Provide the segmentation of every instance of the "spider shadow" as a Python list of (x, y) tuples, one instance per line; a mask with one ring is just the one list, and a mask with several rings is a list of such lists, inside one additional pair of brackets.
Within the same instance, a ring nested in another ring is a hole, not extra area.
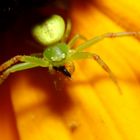
[[(67, 81), (65, 76), (62, 74), (58, 72), (55, 72), (52, 74), (51, 75), (49, 71), (48, 73), (48, 70), (40, 68), (41, 69), (37, 69), (30, 74), (32, 75), (29, 75), (32, 85), (33, 86), (40, 88), (45, 91), (48, 97), (49, 97), (48, 100), (47, 107), (51, 109), (55, 114), (60, 114), (60, 115), (66, 112), (71, 109), (73, 105), (74, 105), (72, 100), (71, 99), (70, 94), (69, 96), (67, 88), (68, 86), (68, 81)], [(37, 77), (36, 78), (36, 73), (38, 73)]]
[[(77, 81), (70, 84), (73, 85), (85, 85), (89, 84), (94, 87), (96, 83), (98, 83), (103, 80), (107, 80), (107, 79), (111, 81), (113, 85), (116, 89), (117, 91), (117, 88), (115, 84), (110, 78), (108, 75), (100, 74), (101, 75), (96, 75), (95, 77), (95, 75), (90, 78), (91, 79), (86, 80), (82, 81), (84, 80), (80, 81)], [(130, 78), (129, 76), (125, 78), (120, 77), (116, 77), (116, 80), (119, 82), (119, 81), (127, 84), (130, 86), (132, 85), (133, 86), (137, 85), (138, 87), (138, 83), (140, 86), (140, 73), (136, 70), (133, 69), (134, 73), (136, 74), (137, 80), (135, 79)], [(110, 91), (110, 89), (106, 90), (108, 91), (104, 91), (104, 93)], [(119, 84), (120, 88), (122, 88), (120, 84)]]
[(35, 105), (28, 107), (30, 108), (25, 108), (25, 110), (21, 110), (20, 113), (21, 114), (28, 113), (26, 112), (31, 111), (32, 108), (37, 108), (40, 106), (45, 105), (47, 109), (48, 111), (48, 109), (55, 115), (61, 116), (66, 113), (74, 107), (74, 102), (71, 98), (69, 94), (67, 89), (69, 81), (65, 76), (58, 72), (53, 71), (55, 72), (52, 74), (49, 73), (47, 68), (36, 68), (34, 69), (28, 70), (12, 75), (10, 78), (9, 77), (11, 85), (15, 81), (13, 77), (17, 77), (23, 74), (24, 75), (28, 78), (28, 84), (33, 88), (41, 90), (42, 92), (46, 94), (47, 100), (46, 102), (46, 100), (38, 104), (33, 104)]

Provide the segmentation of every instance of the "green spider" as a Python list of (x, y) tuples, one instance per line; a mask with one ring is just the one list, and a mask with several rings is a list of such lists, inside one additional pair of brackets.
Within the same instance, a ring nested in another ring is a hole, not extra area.
[[(68, 77), (70, 77), (74, 70), (74, 66), (72, 62), (74, 60), (90, 58), (94, 59), (110, 76), (113, 82), (115, 83), (119, 90), (121, 92), (120, 88), (116, 79), (114, 75), (110, 69), (107, 65), (98, 55), (94, 53), (86, 52), (83, 50), (98, 42), (104, 39), (105, 38), (109, 38), (125, 36), (131, 36), (139, 34), (139, 32), (127, 32), (107, 33), (103, 34), (90, 39), (91, 40), (87, 40), (82, 36), (78, 34), (76, 34), (67, 44), (67, 39), (70, 33), (71, 27), (71, 23), (68, 19), (67, 24), (65, 28), (65, 23), (62, 17), (58, 15), (52, 15), (52, 16), (47, 19), (47, 20), (40, 24), (35, 26), (32, 31), (33, 35), (39, 42), (45, 46), (47, 46), (42, 53), (41, 53), (34, 55), (19, 55), (15, 56), (1, 65), (0, 66), (0, 72), (2, 73), (0, 76), (0, 84), (12, 73), (19, 71), (33, 68), (38, 67), (44, 67), (49, 68), (50, 72), (53, 68), (54, 69), (61, 72)], [(73, 47), (75, 43), (78, 39), (83, 39), (85, 42), (80, 45), (76, 48), (73, 48)]]

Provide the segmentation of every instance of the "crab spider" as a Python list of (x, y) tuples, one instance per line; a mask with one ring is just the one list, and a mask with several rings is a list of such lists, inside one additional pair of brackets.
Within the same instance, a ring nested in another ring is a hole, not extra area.
[[(54, 70), (59, 71), (61, 72), (68, 77), (71, 77), (71, 75), (74, 70), (74, 66), (72, 62), (74, 60), (91, 58), (95, 60), (110, 76), (110, 77), (114, 83), (115, 83), (119, 90), (121, 92), (120, 88), (116, 79), (114, 75), (108, 66), (97, 54), (89, 52), (85, 52), (84, 49), (89, 47), (94, 44), (106, 38), (120, 37), (123, 36), (132, 36), (140, 34), (139, 32), (128, 32), (106, 33), (99, 36), (94, 37), (89, 40), (86, 39), (82, 36), (78, 34), (73, 37), (67, 44), (66, 42), (68, 37), (71, 29), (71, 23), (68, 19), (67, 25), (65, 28), (65, 23), (62, 17), (58, 15), (53, 15), (41, 24), (35, 26), (32, 31), (33, 35), (36, 39), (37, 40), (45, 46), (48, 46), (44, 49), (43, 53), (32, 55), (19, 55), (15, 56), (1, 65), (0, 66), (0, 72), (2, 73), (0, 76), (0, 84), (12, 73), (19, 71), (33, 68), (38, 67), (42, 67), (49, 68), (49, 70), (56, 69)], [(75, 43), (78, 39), (83, 39), (84, 43), (80, 44), (77, 48), (74, 49), (73, 47)]]

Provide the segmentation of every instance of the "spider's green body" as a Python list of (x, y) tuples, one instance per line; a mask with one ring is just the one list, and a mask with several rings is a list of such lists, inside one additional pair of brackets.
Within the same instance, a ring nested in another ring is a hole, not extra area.
[(64, 65), (65, 61), (67, 61), (69, 50), (68, 46), (64, 43), (57, 43), (59, 44), (46, 48), (45, 51), (43, 53), (44, 58), (47, 59), (48, 59), (49, 62), (54, 66), (60, 67), (58, 66), (63, 65)]
[[(38, 67), (45, 67), (50, 69), (50, 70), (54, 69), (59, 71), (66, 75), (66, 76), (71, 77), (72, 72), (73, 72), (74, 68), (70, 72), (68, 67), (67, 68), (67, 64), (72, 64), (72, 65), (69, 65), (69, 67), (74, 67), (72, 63), (73, 60), (81, 59), (92, 58), (108, 73), (113, 81), (117, 86), (120, 92), (121, 92), (120, 88), (114, 75), (110, 69), (105, 63), (97, 54), (88, 52), (85, 52), (84, 49), (89, 47), (94, 44), (104, 39), (104, 38), (108, 38), (126, 36), (132, 36), (140, 34), (139, 32), (128, 32), (108, 33), (94, 37), (89, 40), (87, 40), (82, 36), (78, 34), (76, 35), (67, 43), (67, 39), (70, 33), (71, 27), (71, 23), (69, 19), (65, 28), (65, 23), (62, 17), (58, 15), (53, 15), (44, 22), (40, 24), (35, 26), (32, 31), (33, 35), (41, 44), (46, 46), (44, 51), (41, 54), (37, 55), (18, 55), (12, 58), (1, 65), (0, 66), (0, 72), (3, 72), (0, 76), (0, 83), (2, 83), (8, 76), (10, 74), (14, 72), (33, 68)], [(79, 38), (84, 40), (85, 42), (74, 49), (73, 47), (75, 43)]]

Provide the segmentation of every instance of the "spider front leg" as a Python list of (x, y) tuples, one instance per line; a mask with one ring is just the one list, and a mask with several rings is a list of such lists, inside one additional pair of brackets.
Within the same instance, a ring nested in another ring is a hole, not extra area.
[(83, 36), (79, 34), (77, 34), (67, 43), (69, 44), (67, 44), (69, 48), (72, 48), (78, 39), (80, 39), (86, 41), (88, 40)]
[(18, 55), (14, 57), (7, 61), (1, 65), (0, 66), (0, 72), (4, 71), (6, 69), (12, 65), (18, 62), (19, 62), (22, 57), (21, 55)]
[(140, 35), (140, 32), (117, 32), (115, 33), (106, 33), (99, 36), (93, 37), (92, 39), (88, 40), (82, 44), (77, 47), (76, 50), (77, 51), (81, 51), (85, 49), (86, 48), (88, 48), (92, 45), (99, 42), (104, 39), (107, 38), (123, 37), (128, 36), (133, 36)]
[[(33, 56), (30, 56), (18, 55), (14, 57), (4, 63), (0, 66), (0, 72), (2, 72), (2, 74), (0, 76), (0, 84), (12, 73), (23, 70), (30, 69), (36, 67), (48, 67), (49, 64), (48, 61), (41, 59), (43, 58), (38, 58)], [(16, 63), (19, 62), (18, 64)]]
[(0, 84), (2, 84), (7, 77), (12, 73), (23, 70), (33, 68), (39, 66), (37, 64), (33, 64), (28, 62), (23, 63), (17, 64), (11, 67), (10, 67), (3, 72), (0, 76)]
[(103, 69), (105, 71), (108, 73), (111, 79), (115, 84), (117, 87), (120, 94), (122, 94), (122, 92), (117, 80), (115, 76), (111, 70), (108, 66), (101, 58), (99, 58), (101, 57), (96, 54), (91, 53), (87, 52), (74, 52), (76, 53), (71, 56), (72, 61), (73, 59), (77, 60), (75, 59), (80, 59), (93, 58)]
[(61, 42), (66, 42), (69, 36), (71, 31), (71, 25), (72, 27), (71, 22), (71, 20), (69, 19), (67, 19), (66, 27), (65, 32), (61, 40)]

